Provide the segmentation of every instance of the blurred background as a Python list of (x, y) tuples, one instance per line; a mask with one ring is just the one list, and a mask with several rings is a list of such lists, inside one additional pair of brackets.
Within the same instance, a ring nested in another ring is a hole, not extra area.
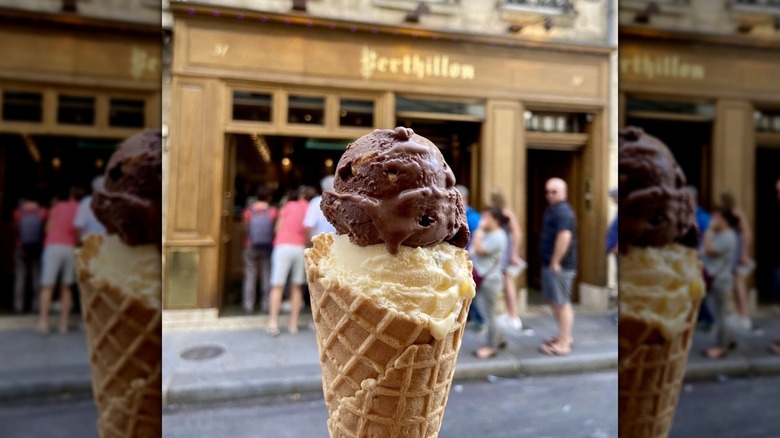
[[(40, 316), (53, 327), (47, 336), (41, 333), (38, 304), (41, 270), (41, 246), (51, 243), (43, 229), (51, 217), (66, 235), (76, 235), (75, 241), (58, 242), (71, 247), (79, 245), (79, 230), (87, 231), (88, 224), (74, 225), (75, 202), (87, 201), (96, 177), (103, 174), (106, 163), (119, 142), (144, 128), (161, 127), (161, 73), (162, 69), (161, 6), (160, 1), (137, 0), (101, 1), (53, 0), (20, 1), (0, 0), (0, 292), (0, 350), (6, 359), (0, 367), (0, 402), (4, 436), (97, 436), (95, 409), (90, 397), (91, 376), (87, 358), (87, 348), (79, 314), (77, 284), (70, 287), (76, 306), (60, 320), (60, 291), (70, 280), (63, 276), (54, 284), (54, 302), (50, 314)], [(29, 241), (27, 230), (35, 231), (34, 241)]]
[[(619, 125), (638, 125), (667, 144), (683, 169), (691, 186), (698, 192), (700, 227), (706, 230), (709, 214), (719, 207), (729, 207), (742, 218), (738, 231), (742, 242), (734, 289), (729, 295), (727, 323), (736, 337), (736, 349), (720, 360), (704, 359), (701, 350), (714, 345), (713, 320), (706, 308), (700, 312), (700, 323), (690, 355), (686, 384), (682, 394), (672, 436), (728, 436), (739, 431), (740, 436), (770, 436), (777, 433), (770, 413), (759, 408), (771, 397), (777, 397), (778, 351), (768, 350), (780, 333), (776, 276), (780, 265), (778, 218), (780, 204), (780, 81), (780, 2), (772, 0), (692, 0), (638, 1), (619, 1)], [(743, 377), (758, 374), (762, 376), (749, 379)]]

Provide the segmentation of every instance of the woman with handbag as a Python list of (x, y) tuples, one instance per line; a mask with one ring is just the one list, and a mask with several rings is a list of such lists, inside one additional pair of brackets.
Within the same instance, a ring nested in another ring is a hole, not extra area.
[(483, 210), (478, 228), (474, 234), (470, 249), (471, 254), (474, 265), (475, 283), (478, 283), (476, 298), (486, 323), (488, 344), (474, 351), (475, 356), (480, 359), (485, 359), (493, 357), (497, 354), (498, 349), (505, 345), (497, 328), (495, 310), (496, 300), (503, 288), (503, 275), (500, 264), (507, 245), (507, 237), (502, 227), (506, 219), (499, 208), (493, 207)]
[(735, 229), (738, 225), (739, 220), (729, 208), (722, 208), (713, 212), (709, 228), (705, 231), (702, 241), (702, 259), (705, 271), (704, 275), (708, 288), (707, 303), (710, 308), (711, 313), (715, 316), (717, 344), (704, 351), (704, 355), (711, 359), (718, 359), (727, 355), (729, 349), (735, 347), (731, 332), (726, 321), (726, 310), (733, 286), (733, 261), (737, 255), (737, 237)]

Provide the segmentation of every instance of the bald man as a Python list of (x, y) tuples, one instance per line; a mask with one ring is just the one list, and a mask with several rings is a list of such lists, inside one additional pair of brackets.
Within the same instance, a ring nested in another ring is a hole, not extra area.
[(571, 302), (571, 293), (577, 265), (576, 220), (573, 210), (567, 200), (567, 185), (561, 178), (550, 178), (545, 185), (545, 196), (549, 205), (544, 214), (540, 244), (542, 264), (542, 293), (551, 306), (559, 329), (558, 336), (549, 339), (539, 348), (544, 354), (559, 356), (569, 355), (573, 341), (571, 334), (574, 318)]

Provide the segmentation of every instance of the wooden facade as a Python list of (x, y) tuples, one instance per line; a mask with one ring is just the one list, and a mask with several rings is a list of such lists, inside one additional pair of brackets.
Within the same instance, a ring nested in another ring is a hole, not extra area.
[[(225, 221), (232, 202), (226, 175), (231, 171), (229, 134), (253, 134), (355, 139), (375, 128), (394, 128), (399, 121), (395, 102), (400, 95), (454, 101), (478, 101), (484, 104), (484, 116), (451, 115), (449, 119), (481, 122), (481, 135), (473, 181), (461, 181), (472, 187), (472, 204), (479, 207), (492, 187), (500, 187), (523, 224), (527, 215), (527, 151), (531, 149), (569, 151), (573, 155), (575, 181), (570, 188), (580, 220), (580, 281), (603, 287), (606, 283), (606, 258), (601, 250), (608, 220), (609, 88), (609, 48), (556, 43), (520, 42), (502, 37), (486, 38), (386, 26), (351, 23), (295, 15), (203, 10), (172, 4), (175, 19), (172, 97), (169, 133), (167, 207), (164, 229), (164, 305), (166, 309), (219, 309), (224, 279), (227, 235)], [(524, 121), (528, 110), (588, 114), (588, 127), (584, 133), (527, 132)], [(320, 126), (292, 125), (285, 116), (287, 97), (293, 94), (321, 96), (325, 101), (325, 120)], [(274, 108), (270, 120), (253, 122), (231, 119), (233, 91), (255, 92), (270, 96)], [(346, 96), (373, 101), (375, 111), (372, 128), (340, 127), (334, 115), (339, 99)]]
[[(37, 196), (41, 202), (48, 203), (50, 194), (61, 189), (58, 184), (85, 184), (94, 175), (79, 175), (81, 181), (74, 181), (73, 174), (55, 181), (46, 178), (56, 173), (55, 165), (40, 158), (63, 154), (61, 163), (70, 171), (78, 158), (70, 155), (82, 144), (102, 149), (101, 167), (105, 163), (113, 145), (144, 128), (160, 127), (161, 113), (161, 38), (159, 26), (113, 22), (69, 14), (46, 14), (0, 9), (0, 143), (0, 203), (2, 210), (0, 223), (0, 287), (11, 287), (13, 275), (13, 253), (14, 237), (11, 214), (21, 196)], [(89, 101), (89, 120), (73, 123), (61, 114), (68, 99)], [(132, 102), (136, 111), (133, 127), (111, 116), (117, 102)], [(27, 102), (18, 103), (19, 95), (34, 96), (36, 116), (19, 118), (19, 111)], [(91, 167), (89, 172), (99, 172), (99, 168)]]
[[(745, 211), (754, 231), (757, 227), (757, 193), (767, 192), (765, 188), (757, 187), (757, 172), (761, 164), (755, 161), (759, 150), (778, 150), (780, 146), (780, 128), (775, 132), (767, 132), (759, 128), (756, 117), (762, 112), (780, 115), (780, 62), (780, 42), (773, 40), (759, 40), (741, 36), (710, 36), (679, 32), (660, 31), (636, 26), (624, 26), (620, 28), (619, 73), (619, 112), (620, 126), (624, 126), (628, 120), (666, 120), (676, 122), (705, 122), (711, 127), (706, 152), (701, 157), (700, 195), (702, 204), (708, 208), (717, 206), (719, 194), (724, 190), (733, 191), (738, 205)], [(631, 98), (705, 106), (712, 109), (696, 114), (643, 112), (630, 109), (628, 102)], [(780, 160), (773, 165), (780, 168)]]

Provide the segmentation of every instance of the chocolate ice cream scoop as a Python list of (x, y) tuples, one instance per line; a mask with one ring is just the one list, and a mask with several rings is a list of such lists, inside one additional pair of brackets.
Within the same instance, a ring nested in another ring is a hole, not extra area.
[(412, 129), (399, 127), (393, 130), (377, 130), (360, 138), (349, 145), (338, 164), (334, 184), (335, 191), (327, 191), (323, 194), (321, 208), (326, 217), (334, 226), (339, 234), (348, 234), (351, 242), (361, 246), (384, 243), (390, 253), (396, 254), (400, 246), (419, 247), (431, 246), (444, 241), (462, 248), (468, 243), (469, 235), (463, 202), (455, 186), (455, 177), (437, 147), (427, 139), (415, 134)]
[(673, 242), (696, 248), (698, 240), (698, 232), (695, 211), (695, 203), (691, 192), (685, 188), (686, 179), (682, 170), (665, 144), (655, 137), (647, 134), (640, 128), (628, 127), (619, 132), (619, 200), (618, 204), (620, 219), (618, 224), (620, 251), (625, 253), (629, 245), (644, 247), (660, 247)]
[(92, 206), (96, 216), (105, 226), (109, 233), (118, 234), (123, 242), (132, 246), (147, 244), (154, 244), (161, 250), (162, 192), (162, 165), (161, 130), (147, 130), (129, 138), (119, 145), (109, 161), (105, 171), (104, 188), (93, 193)]

